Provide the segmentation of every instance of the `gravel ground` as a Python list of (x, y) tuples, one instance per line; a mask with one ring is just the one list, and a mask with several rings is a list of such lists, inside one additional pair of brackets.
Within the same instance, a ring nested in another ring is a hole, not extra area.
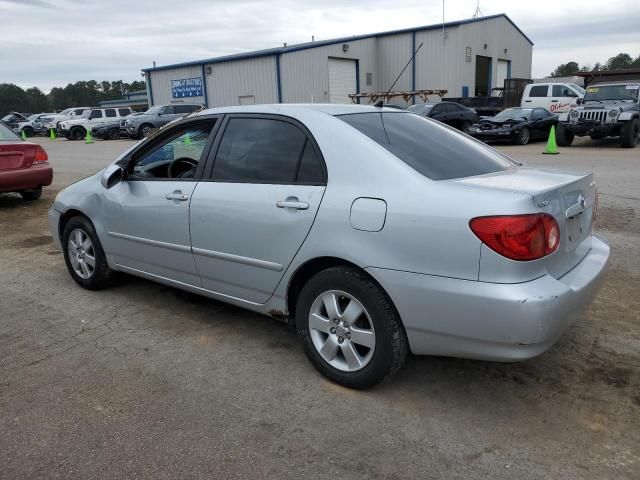
[(128, 278), (110, 291), (91, 292), (80, 289), (67, 274), (61, 254), (53, 249), (45, 214), (57, 190), (94, 172), (131, 144), (128, 140), (86, 144), (38, 139), (47, 148), (56, 177), (39, 202), (24, 203), (14, 195), (0, 195), (0, 478), (280, 478), (500, 478), (640, 479), (640, 149), (620, 149), (614, 141), (579, 141), (556, 156), (541, 155), (544, 144), (500, 147), (513, 157), (535, 166), (594, 171), (601, 196), (596, 229), (613, 245), (612, 263), (601, 292), (580, 320), (549, 352), (527, 362), (506, 364), (433, 357), (413, 357), (393, 381), (365, 392), (347, 390), (322, 379), (304, 358), (292, 328), (265, 317), (139, 279)]

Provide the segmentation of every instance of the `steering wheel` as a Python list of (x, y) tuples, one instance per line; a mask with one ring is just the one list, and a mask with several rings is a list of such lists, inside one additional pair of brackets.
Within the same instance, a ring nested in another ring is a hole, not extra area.
[[(198, 163), (196, 160), (186, 157), (183, 157), (176, 159), (170, 163), (167, 169), (167, 173), (169, 178), (185, 178), (189, 172), (197, 167)], [(180, 164), (188, 167), (181, 170), (176, 170)]]

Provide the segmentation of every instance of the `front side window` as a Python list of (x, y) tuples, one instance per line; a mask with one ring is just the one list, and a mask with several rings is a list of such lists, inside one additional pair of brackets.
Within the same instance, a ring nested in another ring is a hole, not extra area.
[(529, 96), (532, 97), (546, 97), (548, 92), (548, 86), (546, 85), (540, 85), (538, 86), (534, 86), (531, 88)]
[(377, 113), (370, 113), (341, 115), (336, 117), (342, 120), (380, 145), (421, 174), (433, 180), (444, 180), (492, 173), (515, 167), (515, 163), (495, 150), (476, 140), (464, 135), (451, 128), (423, 117), (402, 112), (394, 113)]
[(108, 118), (115, 117), (117, 116), (116, 111), (115, 109), (106, 109), (105, 112), (105, 116)]
[(90, 112), (89, 119), (102, 118), (103, 116), (103, 112), (100, 110), (93, 110)]
[(184, 125), (174, 130), (167, 136), (160, 138), (151, 146), (143, 151), (140, 156), (135, 156), (128, 168), (128, 178), (140, 180), (167, 179), (189, 179), (194, 177), (198, 165), (214, 124), (213, 120), (196, 124)]
[(194, 110), (194, 106), (192, 105), (177, 105), (174, 107), (176, 115), (177, 114), (188, 114), (193, 112)]
[(577, 94), (570, 89), (569, 87), (562, 85), (553, 85), (552, 90), (552, 96), (555, 97), (577, 97)]
[(161, 113), (165, 115), (172, 114), (174, 113), (174, 107), (172, 106), (166, 106), (162, 109)]
[(295, 181), (298, 163), (302, 155), (306, 140), (306, 135), (296, 126), (290, 123), (277, 120), (261, 118), (231, 118), (228, 123), (221, 141), (214, 163), (212, 178), (219, 181), (258, 183), (291, 183)]

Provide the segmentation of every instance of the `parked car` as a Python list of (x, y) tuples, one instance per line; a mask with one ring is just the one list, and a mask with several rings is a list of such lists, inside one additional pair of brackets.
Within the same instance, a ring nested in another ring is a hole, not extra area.
[(44, 126), (47, 131), (53, 130), (56, 131), (58, 130), (58, 124), (63, 121), (77, 118), (81, 117), (83, 112), (90, 109), (90, 107), (72, 107), (64, 110), (58, 113), (51, 115), (50, 121), (46, 122)]
[(609, 136), (619, 136), (621, 147), (632, 148), (636, 146), (640, 138), (640, 101), (639, 97), (640, 81), (630, 81), (596, 84), (589, 86), (586, 91), (583, 105), (572, 109), (569, 113), (563, 114), (560, 118), (557, 135), (558, 144), (562, 146), (570, 146), (575, 136), (584, 136), (588, 135), (593, 139), (599, 139)]
[(592, 174), (555, 173), (520, 167), (503, 154), (444, 125), (398, 109), (348, 105), (281, 105), (214, 108), (169, 125), (132, 148), (101, 171), (60, 191), (49, 212), (50, 231), (62, 252), (71, 277), (85, 289), (102, 289), (114, 281), (117, 270), (294, 322), (307, 357), (319, 371), (336, 382), (355, 388), (367, 388), (398, 371), (409, 351), (422, 355), (446, 355), (508, 362), (533, 357), (549, 349), (594, 296), (609, 258), (609, 246), (591, 233), (597, 197)]
[(23, 140), (5, 124), (0, 121), (0, 192), (18, 192), (26, 200), (37, 200), (41, 195), (43, 186), (51, 185), (53, 176), (52, 168), (49, 166), (47, 152), (39, 145)]
[(48, 129), (44, 126), (52, 120), (55, 114), (49, 113), (42, 113), (29, 116), (26, 121), (18, 123), (14, 130), (14, 131), (20, 135), (24, 132), (24, 136), (30, 137), (41, 134), (46, 133)]
[(132, 113), (131, 107), (120, 107), (118, 108), (95, 108), (84, 111), (81, 117), (74, 119), (62, 121), (58, 125), (58, 133), (70, 140), (80, 140), (86, 136), (87, 129), (97, 127), (109, 122), (119, 121)]
[(467, 133), (472, 125), (478, 121), (478, 116), (475, 111), (462, 105), (452, 102), (447, 102), (443, 101), (438, 103), (423, 103), (410, 106), (407, 110), (413, 113), (437, 120)]
[(92, 136), (96, 138), (107, 140), (116, 140), (120, 138), (121, 134), (121, 120), (116, 120), (111, 122), (100, 125), (101, 126), (92, 127), (91, 132)]
[[(445, 97), (441, 100), (454, 102), (473, 109), (480, 117), (487, 116), (495, 116), (502, 110), (516, 106), (520, 106), (524, 91), (527, 85), (532, 83), (534, 80), (523, 78), (506, 78), (503, 82), (503, 86), (492, 88), (489, 96)], [(463, 95), (469, 91), (465, 92), (463, 86)]]
[(11, 112), (3, 117), (0, 121), (4, 123), (10, 128), (12, 129), (17, 127), (18, 123), (26, 121), (31, 114), (27, 113)]
[(144, 114), (126, 119), (124, 126), (129, 136), (136, 139), (146, 137), (154, 129), (156, 129), (176, 119), (178, 119), (202, 109), (202, 106), (197, 104), (178, 104), (174, 105), (156, 105), (148, 109)]
[(521, 103), (521, 107), (541, 107), (546, 109), (553, 113), (567, 112), (579, 104), (584, 96), (585, 90), (581, 87), (572, 83), (560, 83), (551, 82), (547, 83), (540, 83), (530, 84), (525, 87)]
[(488, 141), (505, 141), (525, 145), (531, 140), (548, 138), (551, 126), (557, 124), (558, 116), (543, 108), (529, 108), (515, 107), (504, 110), (493, 117), (483, 118), (469, 130), (469, 134), (481, 140)]

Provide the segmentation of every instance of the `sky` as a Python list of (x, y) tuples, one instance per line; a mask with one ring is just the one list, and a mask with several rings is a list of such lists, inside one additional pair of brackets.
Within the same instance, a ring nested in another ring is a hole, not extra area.
[[(156, 61), (158, 65), (188, 61), (309, 41), (312, 35), (318, 40), (440, 23), (442, 19), (442, 0), (185, 0), (0, 0), (0, 83), (14, 83), (24, 88), (36, 86), (45, 91), (80, 80), (141, 80), (140, 70)], [(575, 61), (581, 65), (602, 62), (620, 52), (627, 52), (634, 58), (640, 55), (640, 0), (590, 0), (491, 0), (479, 0), (482, 15), (505, 13), (533, 40), (533, 78), (545, 77), (560, 64)], [(472, 17), (477, 7), (477, 0), (444, 0), (444, 21), (454, 21)]]

